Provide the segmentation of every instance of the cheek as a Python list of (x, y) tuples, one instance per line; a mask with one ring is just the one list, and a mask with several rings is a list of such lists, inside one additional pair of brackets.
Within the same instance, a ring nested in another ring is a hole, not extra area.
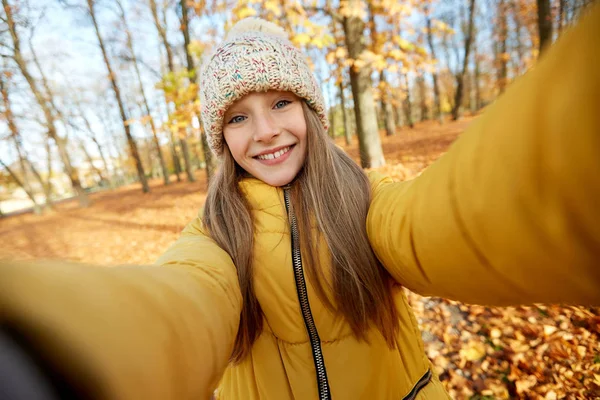
[(239, 159), (245, 154), (245, 148), (244, 141), (237, 135), (224, 133), (224, 138), (226, 143), (229, 148), (234, 159), (239, 163)]

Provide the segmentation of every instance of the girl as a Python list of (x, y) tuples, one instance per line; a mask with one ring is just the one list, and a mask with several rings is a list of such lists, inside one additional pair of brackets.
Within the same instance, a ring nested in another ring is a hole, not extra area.
[(201, 72), (202, 117), (212, 151), (221, 157), (221, 168), (211, 184), (203, 214), (185, 228), (180, 239), (153, 266), (108, 268), (4, 263), (0, 285), (0, 318), (11, 339), (48, 372), (54, 387), (88, 399), (207, 399), (217, 386), (220, 399), (443, 399), (448, 397), (425, 355), (417, 324), (400, 286), (425, 294), (490, 305), (530, 304), (534, 302), (600, 304), (600, 219), (598, 170), (600, 83), (600, 11), (598, 7), (580, 26), (565, 35), (534, 70), (522, 79), (466, 131), (448, 153), (413, 181), (398, 183), (372, 172), (368, 176), (326, 137), (327, 121), (323, 97), (304, 57), (275, 25), (254, 18), (238, 23), (205, 63)]

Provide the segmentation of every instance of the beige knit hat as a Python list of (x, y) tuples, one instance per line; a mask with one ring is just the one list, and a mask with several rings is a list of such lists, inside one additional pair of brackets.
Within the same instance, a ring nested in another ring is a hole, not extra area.
[(223, 117), (228, 108), (236, 101), (249, 93), (271, 90), (290, 91), (305, 100), (309, 106), (315, 110), (326, 131), (329, 124), (322, 93), (303, 53), (290, 42), (284, 30), (273, 23), (257, 18), (246, 18), (234, 25), (221, 45), (217, 47), (203, 63), (200, 73), (200, 93), (202, 121), (206, 132), (209, 146), (215, 155), (221, 156), (223, 148)]

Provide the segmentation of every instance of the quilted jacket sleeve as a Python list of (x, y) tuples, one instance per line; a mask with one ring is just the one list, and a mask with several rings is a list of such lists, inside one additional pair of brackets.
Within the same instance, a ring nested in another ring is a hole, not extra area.
[(200, 230), (200, 221), (189, 224), (181, 236), (154, 265), (139, 267), (103, 267), (56, 262), (40, 263), (19, 263), (7, 261), (0, 262), (0, 326), (16, 335), (48, 365), (86, 398), (105, 399), (209, 399), (227, 364), (237, 332), (242, 303), (235, 267), (227, 253)]
[(415, 292), (476, 303), (499, 305), (525, 304), (534, 302), (600, 304), (600, 6), (596, 6), (582, 23), (564, 34), (532, 71), (517, 80), (501, 98), (472, 123), (445, 155), (412, 181), (396, 183), (375, 174), (371, 175), (373, 197), (367, 221), (367, 230), (374, 251), (396, 280)]

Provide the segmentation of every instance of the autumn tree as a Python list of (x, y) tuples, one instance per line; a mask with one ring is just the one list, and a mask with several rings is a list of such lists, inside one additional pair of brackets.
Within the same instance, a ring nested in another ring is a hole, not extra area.
[[(107, 156), (106, 152), (98, 139), (96, 130), (94, 130), (90, 121), (83, 108), (83, 100), (76, 89), (71, 89), (69, 93), (69, 98), (71, 102), (70, 107), (72, 115), (72, 118), (77, 120), (77, 123), (72, 124), (73, 128), (82, 133), (86, 139), (90, 140), (94, 144), (101, 159), (104, 171), (104, 174), (102, 174), (103, 180), (107, 183), (109, 187), (113, 187), (113, 184), (109, 167), (108, 168)], [(96, 102), (94, 108), (98, 108), (101, 106)], [(86, 148), (83, 152), (89, 155), (89, 153)], [(91, 157), (87, 157), (89, 162), (92, 163)]]
[(15, 119), (13, 114), (8, 91), (8, 83), (6, 78), (10, 75), (7, 73), (0, 73), (0, 95), (2, 99), (2, 109), (0, 109), (0, 115), (7, 124), (9, 129), (9, 135), (13, 142), (17, 155), (17, 160), (21, 170), (21, 177), (7, 165), (2, 163), (5, 169), (15, 181), (22, 188), (33, 203), (34, 211), (37, 215), (42, 211), (36, 199), (35, 194), (29, 181), (27, 164), (29, 163), (24, 154), (21, 141), (21, 135), (17, 127)]
[[(177, 77), (176, 75), (173, 50), (168, 38), (167, 29), (168, 28), (165, 8), (159, 9), (155, 0), (148, 0), (148, 5), (150, 9), (155, 27), (159, 36), (160, 42), (165, 51), (166, 55), (167, 71), (163, 78), (163, 82), (159, 85), (163, 90), (165, 94), (165, 99), (167, 114), (172, 114), (171, 104), (173, 103), (169, 100), (169, 93), (165, 88), (176, 84)], [(176, 145), (174, 130), (167, 125), (167, 132), (169, 136), (170, 146), (174, 169), (177, 181), (181, 182), (180, 174), (182, 171), (179, 154)]]
[(141, 122), (144, 122), (148, 124), (152, 133), (154, 148), (156, 154), (158, 158), (165, 186), (169, 184), (169, 174), (162, 152), (159, 141), (157, 129), (151, 112), (148, 100), (141, 76), (138, 59), (135, 52), (132, 34), (121, 0), (115, 0), (119, 11), (119, 16), (121, 24), (126, 36), (126, 46), (129, 53), (128, 56), (133, 66), (138, 82), (138, 88), (142, 98), (143, 111), (145, 115), (141, 118)]
[(14, 17), (14, 6), (10, 5), (8, 0), (2, 0), (2, 3), (8, 30), (12, 43), (11, 53), (10, 57), (14, 60), (19, 70), (25, 79), (43, 113), (44, 119), (44, 126), (49, 137), (56, 143), (61, 160), (63, 164), (65, 174), (69, 177), (72, 188), (79, 200), (79, 204), (84, 207), (88, 205), (89, 201), (87, 195), (82, 186), (75, 168), (73, 167), (69, 153), (67, 149), (67, 143), (65, 139), (59, 135), (56, 118), (52, 105), (53, 101), (49, 93), (44, 93), (40, 87), (39, 81), (35, 79), (30, 70), (30, 68), (22, 54), (20, 37)]
[[(433, 31), (430, 0), (425, 0), (423, 4), (423, 10), (425, 15), (427, 35), (427, 41), (431, 57), (434, 61), (434, 62), (438, 63), (435, 50), (433, 39)], [(441, 105), (439, 82), (438, 81), (437, 65), (432, 67), (431, 77), (432, 76), (434, 96), (435, 107), (435, 111), (439, 122), (441, 125), (443, 122), (443, 111)]]
[(454, 104), (452, 111), (452, 116), (453, 120), (458, 120), (460, 113), (460, 109), (462, 104), (465, 81), (465, 76), (467, 72), (470, 52), (473, 39), (475, 6), (475, 0), (469, 0), (468, 21), (464, 41), (464, 52), (462, 68), (457, 77), (457, 87), (455, 95)]
[(385, 66), (387, 66), (383, 58), (383, 47), (388, 35), (384, 32), (379, 31), (376, 21), (376, 15), (383, 14), (384, 10), (382, 4), (373, 0), (367, 0), (368, 12), (369, 17), (368, 28), (370, 32), (370, 50), (375, 56), (379, 56), (381, 61), (378, 86), (379, 90), (379, 99), (381, 114), (387, 137), (395, 134), (396, 127), (393, 112), (392, 98), (389, 85), (385, 73)]
[[(193, 94), (190, 99), (192, 104), (198, 103), (198, 95), (197, 84), (198, 76), (195, 65), (190, 46), (191, 43), (189, 29), (189, 25), (190, 21), (187, 0), (179, 0), (180, 16), (180, 27), (184, 40), (184, 48), (187, 67), (187, 71)], [(201, 138), (206, 168), (207, 183), (209, 182), (215, 171), (216, 167), (216, 160), (213, 156), (209, 147), (205, 134), (200, 134)], [(181, 133), (181, 142), (189, 181), (194, 180), (190, 168), (189, 152), (185, 136), (187, 136), (187, 129), (183, 129)], [(197, 113), (192, 111), (192, 118), (197, 118)]]
[(540, 55), (552, 42), (552, 18), (550, 0), (536, 0), (537, 4), (538, 27), (539, 37), (539, 47)]
[(338, 90), (338, 99), (340, 106), (343, 120), (344, 134), (346, 145), (350, 145), (352, 133), (350, 126), (350, 118), (348, 115), (346, 102), (344, 72), (345, 70), (344, 63), (347, 58), (347, 52), (343, 36), (338, 28), (339, 22), (336, 18), (331, 18), (331, 30), (334, 40), (334, 45), (332, 49), (330, 49), (326, 57), (328, 63), (334, 66), (334, 73)]
[(365, 23), (362, 18), (365, 14), (364, 5), (361, 0), (349, 0), (346, 7), (339, 9), (343, 19), (343, 25), (349, 57), (354, 61), (349, 70), (350, 80), (354, 102), (354, 105), (361, 164), (362, 168), (372, 168), (381, 166), (385, 164), (385, 160), (378, 131), (376, 110), (372, 88), (372, 81), (371, 77), (372, 69), (365, 60)]
[[(496, 84), (499, 94), (503, 93), (508, 83), (508, 64), (511, 58), (508, 47), (509, 36), (508, 25), (509, 0), (497, 0), (496, 15), (496, 22), (494, 30), (495, 41), (494, 42), (494, 51), (496, 75)], [(475, 50), (474, 46), (471, 47)]]
[(104, 63), (107, 70), (107, 75), (111, 85), (115, 98), (117, 102), (122, 123), (129, 147), (130, 153), (134, 160), (137, 172), (138, 178), (142, 186), (142, 190), (145, 194), (150, 191), (146, 178), (144, 170), (136, 142), (132, 135), (124, 102), (122, 98), (121, 91), (117, 82), (117, 77), (111, 64), (103, 38), (101, 34), (96, 12), (96, 4), (95, 0), (86, 0), (87, 12), (92, 21), (99, 47), (101, 51)]

